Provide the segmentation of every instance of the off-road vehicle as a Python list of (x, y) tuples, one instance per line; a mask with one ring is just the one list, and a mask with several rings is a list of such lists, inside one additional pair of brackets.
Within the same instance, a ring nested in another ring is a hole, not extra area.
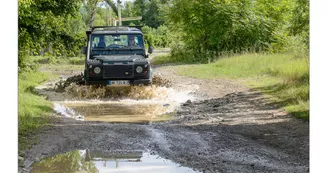
[(145, 48), (143, 34), (139, 27), (126, 27), (118, 26), (114, 27), (106, 26), (94, 26), (90, 31), (86, 31), (87, 39), (87, 47), (83, 47), (82, 52), (86, 55), (85, 62), (84, 79), (86, 85), (132, 85), (141, 84), (148, 85), (152, 83), (152, 70), (148, 57), (154, 49), (150, 46), (148, 50), (148, 54), (146, 53)]

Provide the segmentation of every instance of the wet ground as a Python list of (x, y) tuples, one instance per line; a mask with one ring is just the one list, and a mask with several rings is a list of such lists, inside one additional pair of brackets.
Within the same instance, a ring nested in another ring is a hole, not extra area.
[[(87, 94), (84, 91), (90, 91), (90, 88), (80, 88), (76, 86), (61, 92), (55, 91), (55, 83), (51, 82), (36, 88), (36, 91), (53, 101), (57, 118), (52, 121), (52, 126), (46, 127), (37, 135), (39, 142), (30, 149), (20, 155), (24, 157), (23, 166), (19, 168), (20, 172), (45, 172), (45, 169), (55, 172), (69, 165), (73, 165), (82, 172), (91, 172), (95, 171), (106, 172), (148, 172), (158, 172), (157, 168), (165, 172), (246, 172), (309, 172), (309, 130), (307, 122), (303, 122), (286, 113), (271, 103), (268, 98), (233, 81), (221, 80), (204, 80), (178, 76), (173, 66), (154, 67), (155, 74), (170, 82), (170, 86), (163, 85), (141, 88), (129, 88), (118, 94), (117, 90), (98, 88)], [(105, 93), (102, 98), (94, 97), (94, 93)], [(112, 93), (112, 99), (108, 93)]]

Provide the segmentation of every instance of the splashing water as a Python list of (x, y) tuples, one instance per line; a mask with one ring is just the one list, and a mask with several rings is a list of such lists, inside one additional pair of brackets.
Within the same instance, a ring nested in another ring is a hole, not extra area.
[(84, 120), (84, 117), (77, 113), (72, 109), (66, 107), (60, 104), (56, 103), (54, 103), (54, 108), (53, 108), (55, 112), (64, 116), (67, 117), (73, 118), (77, 120)]
[[(188, 100), (194, 101), (194, 97), (189, 94), (193, 91), (178, 91), (172, 88), (156, 86), (140, 86), (118, 87), (101, 87), (90, 89), (94, 86), (78, 86), (70, 85), (73, 87), (68, 89), (69, 93), (74, 95), (78, 98), (92, 98), (94, 99), (78, 100), (68, 100), (55, 102), (55, 111), (67, 117), (71, 117), (78, 120), (114, 122), (129, 122), (140, 123), (158, 121), (163, 121), (173, 118), (168, 115), (176, 110), (180, 105)], [(82, 93), (86, 95), (78, 95), (78, 93)], [(90, 92), (87, 96), (86, 92)], [(98, 96), (95, 99), (94, 96)], [(116, 92), (116, 94), (112, 95)]]

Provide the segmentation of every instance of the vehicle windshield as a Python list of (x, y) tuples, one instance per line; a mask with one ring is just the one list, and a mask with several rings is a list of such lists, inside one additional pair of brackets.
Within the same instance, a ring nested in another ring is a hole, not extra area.
[(140, 49), (144, 48), (143, 39), (141, 34), (132, 35), (130, 34), (94, 34), (96, 35), (92, 35), (91, 41), (92, 45), (92, 50), (120, 49), (128, 48), (129, 49)]

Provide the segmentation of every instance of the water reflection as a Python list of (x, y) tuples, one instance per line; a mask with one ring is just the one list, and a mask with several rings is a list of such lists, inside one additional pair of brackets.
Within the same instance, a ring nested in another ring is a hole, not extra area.
[(73, 173), (80, 172), (97, 173), (99, 172), (94, 162), (89, 162), (85, 160), (82, 156), (81, 151), (77, 150), (73, 150), (75, 151), (65, 153), (63, 154), (56, 155), (56, 156), (44, 159), (37, 163), (34, 163), (32, 168), (31, 173)]
[(34, 163), (31, 173), (60, 173), (65, 173), (88, 172), (92, 173), (96, 172), (105, 173), (122, 172), (126, 172), (163, 173), (177, 173), (194, 172), (198, 172), (189, 168), (180, 166), (177, 164), (169, 160), (161, 158), (156, 155), (152, 155), (148, 153), (136, 152), (130, 153), (116, 154), (108, 152), (100, 151), (92, 151), (88, 150), (75, 150), (71, 152), (66, 153), (47, 158), (37, 163)]

